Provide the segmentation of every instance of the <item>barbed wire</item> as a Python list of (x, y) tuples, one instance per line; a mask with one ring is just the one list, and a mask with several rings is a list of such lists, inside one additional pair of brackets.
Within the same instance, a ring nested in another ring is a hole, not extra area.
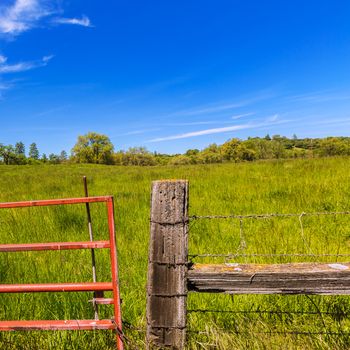
[(241, 254), (231, 253), (227, 253), (225, 254), (189, 254), (188, 257), (193, 258), (204, 258), (208, 257), (219, 258), (225, 258), (229, 259), (243, 257), (350, 257), (350, 254), (298, 254), (300, 253), (290, 254)]
[(319, 311), (291, 311), (269, 310), (223, 310), (203, 309), (190, 309), (186, 311), (189, 313), (213, 313), (236, 314), (265, 314), (288, 315), (292, 315), (296, 314), (305, 315), (317, 315), (321, 314), (324, 315), (347, 316), (350, 314), (349, 312), (345, 312), (341, 311), (341, 312)]
[[(213, 330), (217, 331), (230, 334), (258, 334), (263, 335), (261, 334), (268, 335), (303, 335), (307, 336), (320, 335), (346, 336), (350, 336), (350, 332), (346, 332), (320, 331), (315, 332), (313, 331), (261, 331), (253, 332), (245, 331), (247, 332), (241, 331), (232, 331), (219, 328), (216, 328)], [(205, 331), (195, 330), (187, 330), (188, 333), (204, 335), (208, 337), (212, 335)]]
[[(350, 257), (350, 254), (317, 254), (311, 249), (304, 231), (303, 218), (310, 216), (350, 215), (350, 211), (334, 211), (330, 212), (311, 212), (291, 213), (277, 213), (259, 214), (237, 215), (233, 214), (229, 215), (209, 215), (201, 216), (195, 215), (189, 217), (190, 225), (200, 219), (235, 219), (239, 220), (239, 241), (237, 249), (235, 253), (230, 252), (225, 254), (192, 254), (188, 255), (190, 259), (201, 258), (224, 258), (225, 262), (230, 259), (253, 257), (310, 257), (314, 259), (317, 257), (330, 257), (334, 258), (345, 257)], [(267, 254), (256, 253), (248, 254), (244, 252), (247, 247), (244, 230), (243, 219), (269, 219), (271, 218), (298, 218), (300, 229), (300, 233), (301, 239), (306, 249), (307, 253), (285, 253), (275, 254), (277, 253)], [(349, 315), (347, 312), (336, 312), (322, 311), (314, 304), (317, 310), (308, 312), (302, 311), (285, 311), (263, 310), (239, 310), (235, 311), (227, 310), (199, 309), (190, 309), (187, 313), (203, 313), (246, 314), (290, 315), (296, 314), (309, 315), (320, 315), (324, 328), (326, 328), (326, 324), (323, 315), (342, 317)], [(266, 331), (262, 332), (254, 332), (251, 334), (265, 334), (270, 335), (277, 334), (288, 335), (286, 334), (309, 336), (317, 335), (340, 336), (350, 335), (350, 332), (317, 331), (319, 332), (307, 331)], [(229, 331), (215, 328), (214, 331), (236, 334), (246, 334), (251, 332)], [(195, 333), (210, 336), (207, 331), (193, 330), (189, 330), (189, 333)]]
[[(303, 220), (302, 222), (303, 217), (311, 216), (342, 215), (350, 215), (350, 211), (334, 211), (330, 212), (303, 212), (299, 214), (297, 213), (275, 213), (259, 214), (237, 215), (233, 214), (229, 215), (210, 215), (202, 216), (194, 215), (189, 217), (190, 223), (191, 224), (200, 219), (239, 219), (239, 227), (240, 239), (239, 244), (235, 253), (230, 252), (223, 254), (190, 254), (189, 257), (193, 259), (196, 258), (204, 258), (208, 257), (217, 258), (225, 258), (225, 260), (236, 258), (259, 257), (310, 257), (314, 258), (319, 257), (349, 257), (350, 254), (315, 254), (308, 243), (304, 231)], [(245, 254), (241, 252), (247, 248), (247, 244), (245, 238), (243, 226), (243, 219), (261, 219), (280, 218), (278, 217), (287, 218), (297, 217), (299, 222), (301, 239), (308, 253), (280, 254)]]
[(306, 239), (304, 232), (303, 222), (302, 219), (305, 215), (305, 214), (303, 211), (299, 216), (298, 218), (300, 226), (301, 232), (301, 237), (304, 245), (312, 256), (315, 257), (315, 255), (312, 250)]
[(286, 217), (315, 216), (338, 215), (350, 215), (350, 211), (341, 211), (337, 212), (313, 212), (291, 213), (276, 213), (256, 214), (238, 215), (234, 214), (224, 215), (193, 215), (189, 217), (189, 220), (210, 219), (237, 219), (241, 220), (246, 219), (265, 219), (279, 217)]

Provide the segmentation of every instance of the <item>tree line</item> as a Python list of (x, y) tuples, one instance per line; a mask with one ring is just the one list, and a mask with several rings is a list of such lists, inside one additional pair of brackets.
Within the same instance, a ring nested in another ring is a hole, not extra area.
[(40, 155), (36, 142), (30, 143), (28, 154), (26, 154), (26, 150), (25, 146), (23, 142), (16, 142), (15, 146), (11, 145), (4, 145), (0, 142), (0, 163), (8, 165), (15, 165), (38, 164), (44, 163), (57, 164), (65, 162), (69, 160), (67, 152), (63, 150), (59, 155), (51, 153), (48, 156), (44, 153)]
[(335, 156), (350, 156), (350, 137), (303, 138), (299, 138), (295, 135), (291, 138), (278, 135), (259, 137), (249, 137), (246, 141), (234, 137), (221, 145), (213, 143), (201, 150), (197, 149), (189, 149), (183, 154), (175, 154), (171, 155), (148, 151), (145, 147), (133, 147), (126, 150), (114, 151), (114, 147), (108, 136), (91, 132), (85, 135), (79, 136), (77, 142), (71, 151), (70, 157), (64, 149), (60, 154), (40, 154), (36, 143), (30, 144), (28, 154), (26, 154), (24, 142), (17, 142), (15, 146), (0, 144), (0, 164), (15, 164), (19, 165), (47, 163), (51, 164), (68, 163), (85, 163), (119, 165), (136, 165), (140, 166), (161, 165), (204, 164), (230, 162), (238, 162), (274, 159), (305, 158)]

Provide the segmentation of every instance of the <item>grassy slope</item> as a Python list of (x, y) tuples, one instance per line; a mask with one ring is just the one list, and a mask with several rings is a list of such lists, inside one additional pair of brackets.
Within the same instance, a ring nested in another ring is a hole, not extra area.
[[(145, 328), (145, 296), (149, 219), (150, 184), (152, 180), (166, 178), (185, 178), (190, 180), (190, 215), (267, 213), (272, 212), (290, 213), (308, 211), (349, 210), (350, 187), (349, 174), (349, 158), (322, 159), (175, 167), (152, 167), (148, 168), (95, 166), (0, 166), (0, 201), (10, 201), (81, 196), (83, 192), (81, 176), (88, 176), (91, 195), (111, 194), (115, 196), (121, 287), (123, 302), (123, 319), (138, 328)], [(349, 306), (348, 298), (341, 297), (293, 296), (239, 296), (190, 294), (189, 309), (217, 309), (231, 313), (189, 313), (189, 348), (247, 349), (298, 348), (342, 349), (350, 346), (349, 336), (303, 336), (263, 333), (272, 331), (347, 332), (350, 325), (343, 313)], [(247, 220), (243, 221), (243, 236), (246, 253), (347, 253), (349, 248), (350, 220), (349, 216), (303, 218), (304, 239), (302, 235), (298, 219)], [(85, 207), (71, 207), (4, 210), (0, 211), (0, 243), (44, 241), (87, 240)], [(88, 250), (71, 252), (37, 252), (0, 254), (0, 283), (32, 282), (79, 281), (91, 279), (90, 258)], [(92, 318), (91, 306), (87, 301), (91, 296), (83, 293), (56, 293), (58, 294), (0, 295), (0, 319), (29, 319)], [(113, 349), (113, 337), (110, 332), (39, 332), (0, 334), (0, 349)], [(202, 220), (191, 223), (190, 240), (190, 253), (219, 253), (236, 252), (240, 243), (239, 221), (235, 220)], [(92, 211), (96, 240), (106, 237), (105, 207), (95, 204)], [(316, 257), (302, 258), (238, 258), (234, 261), (267, 262), (316, 261)], [(107, 252), (98, 251), (98, 275), (100, 280), (109, 280)], [(132, 348), (144, 348), (143, 333), (126, 330)], [(297, 314), (239, 313), (235, 312), (252, 310), (293, 311)], [(101, 306), (101, 313), (108, 317), (108, 306)], [(198, 259), (194, 261), (213, 261), (213, 259)], [(316, 314), (299, 314), (300, 310)], [(331, 316), (320, 312), (336, 312)], [(332, 260), (322, 257), (323, 262)]]

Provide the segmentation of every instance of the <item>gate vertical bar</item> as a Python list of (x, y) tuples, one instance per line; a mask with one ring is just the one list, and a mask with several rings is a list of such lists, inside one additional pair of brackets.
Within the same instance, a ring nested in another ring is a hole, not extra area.
[(113, 198), (110, 198), (107, 202), (108, 217), (108, 221), (110, 240), (110, 255), (111, 265), (112, 279), (113, 291), (114, 307), (114, 311), (116, 327), (116, 332), (117, 350), (124, 350), (123, 344), (122, 337), (122, 322), (120, 304), (120, 296), (119, 285), (118, 272), (117, 251), (115, 230), (114, 213), (114, 209)]
[(167, 348), (181, 350), (185, 348), (186, 330), (187, 273), (188, 265), (188, 194), (189, 190), (188, 181), (184, 180), (165, 180), (163, 181), (154, 181), (152, 185), (151, 216), (148, 272), (147, 295), (147, 343), (148, 349), (157, 348)]
[[(89, 237), (91, 242), (94, 240), (93, 233), (91, 215), (89, 203), (86, 203), (86, 208), (88, 224)], [(96, 269), (95, 252), (93, 248), (91, 250), (91, 254), (92, 272), (93, 282), (96, 283), (97, 281)], [(102, 294), (99, 294), (95, 291), (93, 295), (93, 299), (92, 303), (93, 305), (95, 321), (99, 319), (98, 309), (98, 306), (96, 302), (96, 298)], [(89, 197), (88, 191), (87, 180), (86, 176), (83, 176), (84, 191), (85, 197)]]

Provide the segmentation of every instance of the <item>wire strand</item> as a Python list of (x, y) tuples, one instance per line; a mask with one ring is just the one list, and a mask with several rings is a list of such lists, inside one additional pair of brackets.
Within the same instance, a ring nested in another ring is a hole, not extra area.
[(209, 219), (241, 219), (239, 220), (246, 219), (265, 219), (277, 217), (292, 217), (309, 216), (313, 216), (336, 215), (350, 215), (350, 211), (342, 211), (338, 212), (303, 212), (299, 214), (295, 213), (275, 213), (259, 214), (237, 215), (233, 214), (227, 215), (194, 215), (189, 217), (190, 220)]
[(350, 257), (350, 254), (297, 254), (299, 253), (291, 254), (241, 254), (231, 253), (228, 253), (224, 254), (189, 254), (188, 256), (191, 258), (204, 258), (208, 257), (219, 258), (226, 258), (231, 259), (229, 258), (250, 257)]
[(190, 309), (186, 311), (189, 313), (210, 313), (243, 314), (263, 314), (290, 315), (288, 314), (295, 315), (293, 314), (299, 315), (297, 314), (304, 315), (316, 315), (321, 314), (325, 315), (346, 316), (350, 314), (349, 312), (340, 312), (318, 311), (290, 311), (268, 310), (224, 310), (204, 309)]
[[(307, 336), (318, 335), (327, 335), (342, 336), (346, 336), (344, 335), (350, 336), (350, 332), (342, 332), (322, 331), (318, 332), (306, 331), (267, 331), (263, 332), (261, 331), (257, 332), (253, 332), (233, 331), (226, 330), (224, 329), (216, 328), (213, 330), (217, 331), (232, 334), (252, 334), (285, 335), (303, 335)], [(193, 330), (187, 330), (188, 333), (210, 336), (207, 331)]]

